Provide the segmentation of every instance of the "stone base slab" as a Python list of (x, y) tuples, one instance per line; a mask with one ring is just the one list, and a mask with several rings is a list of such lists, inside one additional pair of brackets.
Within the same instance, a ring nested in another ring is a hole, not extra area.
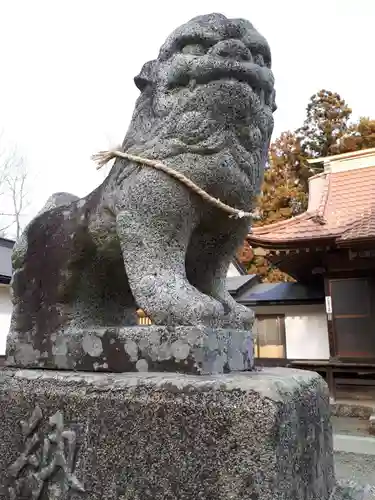
[(215, 329), (204, 327), (172, 327), (151, 325), (117, 328), (86, 329), (54, 336), (47, 347), (37, 349), (31, 341), (23, 342), (14, 334), (9, 335), (7, 343), (7, 366), (22, 368), (40, 368), (90, 371), (130, 372), (177, 372), (199, 374), (221, 373), (251, 369), (253, 365), (253, 352), (252, 335), (250, 331), (223, 329)]
[(328, 391), (323, 379), (313, 372), (275, 368), (256, 372), (204, 376), (152, 373), (103, 374), (6, 369), (0, 372), (0, 472), (0, 499), (143, 500), (328, 500), (335, 488)]
[(374, 487), (370, 487), (370, 485), (364, 486), (356, 484), (353, 480), (340, 480), (337, 484), (332, 495), (330, 500), (375, 500), (375, 492)]

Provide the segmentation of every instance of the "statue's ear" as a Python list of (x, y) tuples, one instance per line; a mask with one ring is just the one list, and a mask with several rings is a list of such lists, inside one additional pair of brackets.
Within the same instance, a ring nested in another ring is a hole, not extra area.
[(149, 61), (143, 65), (141, 72), (134, 78), (134, 81), (137, 87), (140, 91), (143, 91), (147, 86), (152, 84), (153, 83), (153, 79), (154, 67), (156, 61)]

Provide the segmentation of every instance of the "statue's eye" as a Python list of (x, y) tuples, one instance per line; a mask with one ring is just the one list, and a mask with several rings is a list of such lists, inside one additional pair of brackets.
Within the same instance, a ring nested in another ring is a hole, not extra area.
[(198, 56), (203, 55), (206, 53), (206, 49), (203, 45), (199, 44), (187, 44), (181, 49), (182, 53), (192, 55)]

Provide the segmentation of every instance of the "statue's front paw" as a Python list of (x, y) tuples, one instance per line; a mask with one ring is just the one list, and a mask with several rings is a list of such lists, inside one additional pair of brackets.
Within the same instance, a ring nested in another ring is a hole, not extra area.
[(191, 324), (199, 325), (201, 324), (210, 326), (215, 327), (219, 326), (224, 316), (224, 308), (221, 303), (215, 300), (208, 299), (202, 301), (198, 300), (191, 305), (190, 309), (190, 320)]
[(232, 307), (229, 313), (225, 317), (225, 327), (230, 328), (234, 328), (244, 330), (251, 330), (253, 325), (254, 319), (254, 312), (250, 309), (245, 306), (236, 303), (234, 307)]
[(161, 273), (158, 275), (148, 275), (143, 277), (133, 288), (136, 292), (136, 297), (138, 305), (147, 311), (150, 315), (155, 324), (166, 325), (204, 325), (212, 327), (216, 327), (220, 326), (224, 315), (224, 307), (220, 302), (213, 298), (203, 294), (189, 284), (184, 278), (166, 273)]

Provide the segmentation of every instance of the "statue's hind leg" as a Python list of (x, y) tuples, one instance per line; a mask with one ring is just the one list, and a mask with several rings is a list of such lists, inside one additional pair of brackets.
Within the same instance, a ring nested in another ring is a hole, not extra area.
[[(119, 327), (137, 324), (136, 305), (128, 285), (122, 257), (116, 234), (112, 235), (113, 241), (107, 250), (96, 246), (87, 231), (80, 231), (79, 227), (69, 231), (64, 230), (63, 219), (56, 210), (40, 221), (30, 224), (23, 248), (19, 247), (14, 256), (13, 295), (13, 313), (7, 343), (7, 353), (8, 365), (17, 366), (96, 370), (100, 366), (119, 371), (123, 365), (125, 359), (118, 354), (124, 351), (115, 333)], [(109, 329), (112, 333), (105, 333)]]
[(126, 271), (131, 289), (137, 303), (156, 324), (187, 325), (218, 325), (224, 313), (222, 304), (214, 299), (202, 293), (189, 283), (186, 276), (185, 261), (187, 248), (193, 228), (197, 223), (199, 216), (196, 199), (190, 198), (185, 187), (157, 172), (147, 171), (138, 182), (129, 189), (121, 210), (117, 217), (117, 230), (121, 245)]
[[(248, 308), (236, 302), (226, 289), (226, 279), (229, 266), (237, 250), (243, 242), (248, 231), (249, 225), (248, 219), (235, 220), (220, 214), (208, 221), (199, 225), (193, 233), (188, 249), (186, 267), (189, 281), (201, 291), (215, 298), (223, 304), (225, 311), (225, 317), (222, 322), (222, 326), (251, 329), (253, 321), (253, 312)], [(217, 217), (223, 218), (218, 222)]]

